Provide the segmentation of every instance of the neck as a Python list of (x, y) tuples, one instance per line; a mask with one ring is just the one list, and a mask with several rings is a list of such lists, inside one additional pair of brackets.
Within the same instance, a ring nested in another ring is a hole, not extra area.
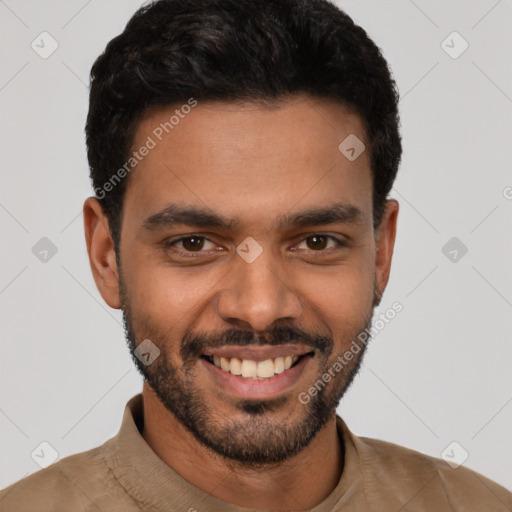
[(304, 450), (289, 459), (263, 469), (248, 468), (220, 456), (198, 441), (163, 405), (150, 387), (144, 382), (143, 392), (144, 410), (144, 425), (142, 436), (156, 454), (181, 477), (196, 487), (222, 500), (242, 507), (253, 508), (256, 502), (258, 509), (287, 510), (305, 510), (313, 508), (324, 500), (334, 489), (338, 483), (343, 469), (343, 447), (337, 432), (336, 418), (334, 414), (327, 423)]

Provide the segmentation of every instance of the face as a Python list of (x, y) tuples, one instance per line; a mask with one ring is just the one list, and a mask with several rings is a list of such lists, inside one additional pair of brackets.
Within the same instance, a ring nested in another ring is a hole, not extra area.
[[(160, 353), (149, 365), (134, 357), (135, 363), (162, 403), (202, 443), (224, 457), (252, 466), (281, 461), (302, 450), (334, 415), (337, 404), (359, 368), (364, 349), (339, 371), (332, 370), (338, 357), (346, 351), (361, 332), (370, 326), (373, 309), (386, 285), (394, 233), (387, 219), (376, 233), (372, 222), (372, 180), (368, 150), (351, 162), (337, 147), (351, 133), (367, 144), (360, 117), (336, 103), (295, 96), (271, 108), (260, 104), (199, 103), (159, 140), (156, 129), (168, 120), (177, 107), (149, 110), (138, 126), (133, 148), (141, 148), (151, 136), (156, 144), (131, 173), (124, 199), (119, 260), (120, 302), (124, 315), (127, 338), (132, 351), (145, 339), (150, 353), (157, 347)], [(332, 376), (307, 403), (299, 398), (328, 372)]]

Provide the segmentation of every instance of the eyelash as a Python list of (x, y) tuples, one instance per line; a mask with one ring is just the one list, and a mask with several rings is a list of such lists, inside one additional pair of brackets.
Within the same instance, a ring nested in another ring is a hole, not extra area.
[[(334, 249), (342, 249), (348, 247), (348, 243), (331, 235), (319, 232), (310, 235), (301, 240), (299, 243), (302, 243), (311, 238), (318, 237), (325, 237), (331, 241), (334, 241), (337, 245), (337, 247), (333, 248), (315, 250), (309, 249), (308, 251), (312, 253), (327, 253)], [(174, 240), (168, 240), (164, 241), (164, 248), (167, 250), (188, 239), (193, 238), (199, 238), (209, 242), (213, 243), (210, 239), (202, 235), (191, 234), (191, 235), (184, 236)], [(192, 258), (201, 256), (204, 253), (208, 253), (209, 251), (200, 250), (196, 252), (179, 249), (181, 255), (185, 255)]]

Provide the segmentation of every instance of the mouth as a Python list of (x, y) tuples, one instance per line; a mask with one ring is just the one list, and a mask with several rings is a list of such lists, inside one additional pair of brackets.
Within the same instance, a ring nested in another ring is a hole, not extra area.
[[(294, 353), (298, 350), (288, 350), (289, 354), (272, 357), (267, 357), (272, 354), (257, 353), (253, 348), (252, 350), (245, 350), (246, 355), (239, 353), (237, 357), (233, 356), (229, 357), (226, 351), (223, 351), (224, 355), (220, 355), (220, 350), (215, 354), (204, 354), (200, 357), (211, 365), (216, 367), (228, 374), (250, 380), (266, 380), (271, 379), (280, 374), (284, 374), (301, 363), (304, 359), (313, 357), (315, 352), (312, 350), (307, 352), (302, 349), (302, 353)], [(282, 348), (279, 352), (283, 352)]]
[(205, 371), (208, 379), (213, 379), (214, 384), (213, 389), (236, 399), (267, 400), (280, 397), (294, 389), (301, 389), (305, 387), (304, 376), (311, 372), (311, 362), (317, 352), (310, 346), (298, 344), (287, 344), (276, 346), (225, 346), (218, 348), (206, 349), (199, 359), (200, 365)]

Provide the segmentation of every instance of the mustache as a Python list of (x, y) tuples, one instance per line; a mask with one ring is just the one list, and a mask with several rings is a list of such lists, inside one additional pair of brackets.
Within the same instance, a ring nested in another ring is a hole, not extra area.
[(232, 328), (224, 331), (210, 333), (200, 332), (195, 333), (188, 331), (183, 337), (180, 352), (183, 361), (194, 360), (204, 354), (207, 348), (216, 348), (226, 345), (240, 346), (255, 345), (282, 345), (296, 343), (301, 343), (321, 352), (328, 356), (332, 353), (334, 342), (332, 335), (326, 335), (314, 333), (309, 333), (299, 327), (285, 326), (278, 326), (268, 330), (264, 331), (260, 333)]

